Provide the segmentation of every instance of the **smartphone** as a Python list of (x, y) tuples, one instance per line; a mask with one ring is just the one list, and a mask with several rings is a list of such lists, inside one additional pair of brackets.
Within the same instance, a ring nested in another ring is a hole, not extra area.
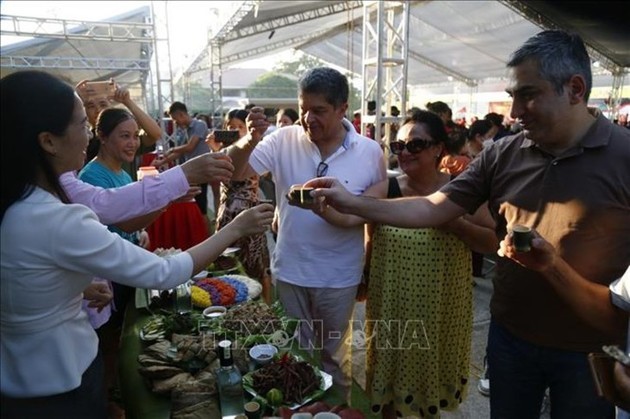
[(630, 356), (621, 350), (618, 346), (612, 345), (606, 345), (601, 348), (605, 353), (627, 367), (630, 367)]
[(114, 82), (110, 80), (111, 81), (100, 81), (86, 82), (82, 87), (83, 93), (90, 97), (113, 97), (115, 93), (116, 88)]
[(615, 387), (613, 374), (614, 366), (614, 359), (606, 354), (604, 353), (589, 353), (588, 357), (593, 379), (597, 393), (600, 397), (603, 397), (610, 401), (617, 399), (617, 392)]
[(222, 143), (224, 147), (230, 145), (239, 139), (239, 132), (235, 130), (215, 130), (213, 133), (216, 141)]

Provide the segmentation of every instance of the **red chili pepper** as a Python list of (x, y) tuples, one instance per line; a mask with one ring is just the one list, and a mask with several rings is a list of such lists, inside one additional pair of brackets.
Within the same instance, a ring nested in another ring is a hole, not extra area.
[(285, 364), (289, 363), (290, 359), (289, 357), (289, 353), (287, 352), (282, 356), (278, 362), (280, 364)]

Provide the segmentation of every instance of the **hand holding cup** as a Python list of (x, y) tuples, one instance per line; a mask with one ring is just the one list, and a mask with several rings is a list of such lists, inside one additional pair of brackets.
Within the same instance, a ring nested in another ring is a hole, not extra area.
[(527, 226), (518, 224), (512, 227), (512, 241), (514, 248), (517, 252), (529, 252), (531, 249), (531, 242), (533, 237), (531, 228)]
[(249, 114), (246, 119), (246, 123), (248, 132), (251, 136), (254, 141), (260, 141), (265, 133), (269, 126), (266, 115), (264, 113), (264, 108), (259, 107), (255, 107), (251, 109)]
[[(497, 254), (501, 257), (505, 257), (511, 259), (515, 262), (524, 267), (539, 272), (543, 272), (553, 267), (556, 262), (557, 256), (556, 249), (540, 235), (537, 231), (533, 229), (521, 231), (517, 228), (515, 241), (515, 228), (518, 226), (514, 226), (511, 230), (499, 244), (499, 248)], [(524, 250), (528, 245), (530, 250)], [(518, 244), (521, 250), (517, 249)]]

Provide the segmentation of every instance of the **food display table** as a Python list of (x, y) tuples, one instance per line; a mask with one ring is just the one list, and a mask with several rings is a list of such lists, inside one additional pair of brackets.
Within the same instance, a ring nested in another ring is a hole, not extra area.
[[(145, 343), (140, 340), (139, 335), (141, 329), (151, 316), (147, 310), (136, 308), (134, 303), (128, 304), (122, 331), (119, 364), (119, 376), (121, 392), (126, 412), (126, 419), (169, 419), (171, 411), (171, 402), (169, 397), (153, 394), (138, 371), (138, 355), (142, 353)], [(353, 405), (367, 413), (367, 408), (369, 404), (363, 391), (357, 384), (353, 383), (352, 393)], [(331, 405), (344, 404), (344, 399), (333, 387), (326, 392), (321, 400)], [(296, 349), (295, 352), (302, 356), (306, 355)], [(246, 392), (245, 394), (246, 400), (250, 397)]]
[(146, 229), (150, 237), (151, 245), (149, 250), (154, 250), (157, 248), (173, 248), (185, 250), (201, 242), (209, 237), (207, 229), (207, 225), (204, 221), (203, 216), (196, 202), (193, 200), (189, 202), (173, 203)]
[(139, 334), (142, 327), (151, 316), (149, 312), (143, 309), (137, 309), (132, 301), (127, 305), (121, 338), (119, 362), (119, 377), (121, 393), (123, 398), (127, 419), (170, 419), (170, 398), (160, 396), (151, 392), (138, 371), (138, 355), (142, 352), (144, 343), (139, 338)]

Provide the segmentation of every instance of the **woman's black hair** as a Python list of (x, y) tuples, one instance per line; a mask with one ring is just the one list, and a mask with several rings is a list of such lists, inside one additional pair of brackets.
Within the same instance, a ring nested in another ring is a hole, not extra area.
[(425, 105), (428, 110), (439, 115), (445, 113), (450, 116), (448, 118), (452, 117), (452, 111), (450, 107), (445, 103), (441, 101), (436, 101), (434, 102), (429, 102)]
[(285, 115), (294, 123), (299, 120), (299, 115), (297, 111), (291, 108), (284, 108), (279, 110), (278, 114), (281, 115)]
[(54, 170), (39, 142), (39, 134), (46, 132), (59, 136), (65, 133), (72, 119), (75, 106), (75, 95), (73, 87), (53, 75), (39, 71), (29, 70), (16, 72), (0, 79), (0, 103), (2, 111), (1, 134), (2, 149), (1, 153), (2, 179), (0, 220), (2, 220), (8, 208), (15, 203), (29, 196), (34, 190), (38, 175), (43, 175), (52, 189), (64, 203), (70, 202), (59, 181), (58, 175)]
[(453, 129), (450, 133), (447, 134), (448, 140), (445, 144), (446, 149), (449, 154), (454, 155), (459, 154), (461, 150), (466, 144), (468, 136), (468, 130), (463, 127), (458, 127), (457, 129)]
[(474, 122), (470, 127), (468, 136), (469, 140), (474, 140), (475, 136), (478, 134), (483, 136), (489, 132), (493, 128), (493, 124), (491, 120), (487, 119), (481, 119)]
[(433, 140), (444, 145), (448, 142), (448, 136), (445, 129), (444, 124), (439, 116), (432, 112), (421, 110), (417, 110), (407, 117), (402, 124), (403, 126), (409, 123), (421, 123), (426, 125)]
[(114, 129), (121, 123), (127, 120), (135, 120), (132, 114), (125, 110), (120, 108), (109, 108), (102, 111), (99, 115), (96, 124), (96, 131), (99, 137), (108, 137)]
[(246, 123), (246, 119), (249, 114), (249, 111), (242, 109), (236, 108), (232, 108), (226, 115), (224, 121), (224, 127), (226, 127), (230, 120), (234, 119), (235, 118), (240, 120), (244, 123)]

